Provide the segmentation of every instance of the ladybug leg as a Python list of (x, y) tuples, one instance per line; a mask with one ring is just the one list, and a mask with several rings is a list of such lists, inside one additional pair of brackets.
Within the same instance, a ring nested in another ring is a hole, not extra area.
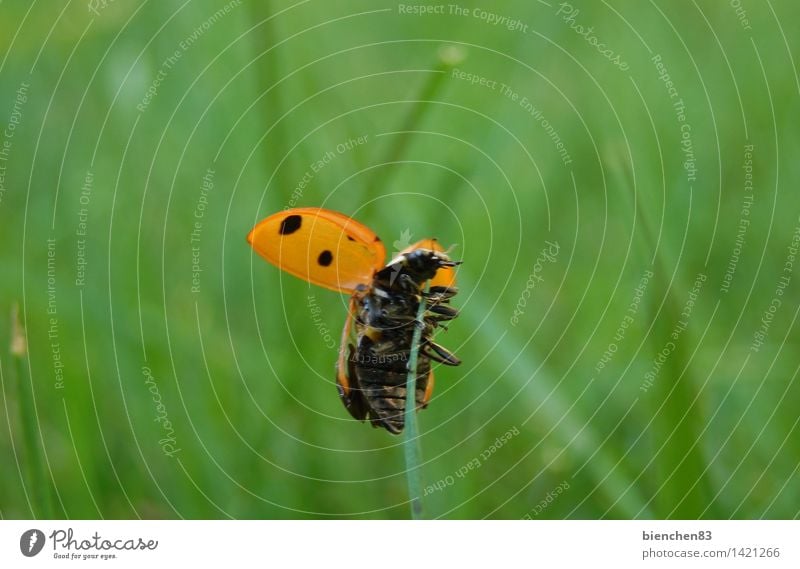
[(422, 353), (433, 360), (446, 365), (457, 366), (461, 364), (461, 360), (451, 352), (445, 348), (431, 341), (427, 341), (422, 347)]
[(458, 294), (458, 289), (453, 286), (431, 286), (429, 291), (423, 294), (426, 296), (442, 300), (446, 300), (452, 298)]
[(436, 303), (428, 305), (427, 310), (435, 314), (437, 320), (451, 320), (455, 318), (459, 315), (459, 311), (449, 305)]

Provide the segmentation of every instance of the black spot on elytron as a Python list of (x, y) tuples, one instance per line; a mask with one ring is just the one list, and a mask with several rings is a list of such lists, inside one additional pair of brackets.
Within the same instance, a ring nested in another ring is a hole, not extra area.
[(377, 236), (376, 235), (374, 242), (381, 242), (381, 239)]
[(319, 265), (326, 267), (332, 264), (333, 258), (333, 254), (328, 250), (324, 250), (319, 256), (317, 261)]
[(355, 239), (349, 235), (347, 235), (347, 239), (350, 241), (355, 241)]
[(295, 232), (301, 227), (302, 223), (302, 217), (299, 215), (291, 215), (282, 220), (279, 230), (280, 235), (287, 235), (291, 234)]

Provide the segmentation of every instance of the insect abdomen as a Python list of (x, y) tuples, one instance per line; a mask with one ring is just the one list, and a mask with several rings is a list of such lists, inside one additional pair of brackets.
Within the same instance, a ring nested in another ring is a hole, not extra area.
[[(390, 367), (395, 369), (385, 369), (390, 366), (376, 367), (357, 364), (355, 369), (360, 387), (370, 409), (369, 418), (374, 426), (381, 426), (395, 434), (402, 432), (404, 425), (404, 414), (406, 406), (406, 390), (407, 372), (397, 370), (395, 365)], [(416, 386), (416, 407), (421, 408), (424, 404), (424, 400), (430, 369), (430, 362), (425, 358), (421, 358), (418, 362), (418, 372)]]

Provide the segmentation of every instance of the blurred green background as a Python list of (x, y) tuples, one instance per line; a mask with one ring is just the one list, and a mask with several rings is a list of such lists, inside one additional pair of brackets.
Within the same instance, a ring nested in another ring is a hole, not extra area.
[[(463, 260), (455, 303), (463, 313), (438, 340), (465, 360), (460, 368), (438, 369), (434, 400), (420, 416), (425, 516), (436, 518), (795, 518), (800, 510), (798, 411), (798, 289), (792, 250), (800, 212), (798, 39), (796, 2), (659, 1), (458, 3), (415, 15), (409, 5), (386, 1), (300, 2), (213, 1), (48, 3), (7, 0), (0, 5), (0, 162), (1, 346), (0, 512), (4, 518), (408, 518), (402, 439), (352, 420), (336, 397), (333, 369), (347, 298), (285, 275), (253, 254), (243, 238), (258, 219), (289, 206), (322, 206), (347, 213), (375, 230), (388, 246), (435, 235)], [(26, 329), (27, 350), (10, 350), (14, 304)]]

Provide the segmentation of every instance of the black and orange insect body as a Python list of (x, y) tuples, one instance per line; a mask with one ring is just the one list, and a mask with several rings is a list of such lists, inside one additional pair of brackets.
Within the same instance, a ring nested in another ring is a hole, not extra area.
[[(315, 284), (351, 294), (350, 307), (342, 337), (336, 377), (340, 397), (351, 415), (396, 434), (403, 430), (409, 357), (415, 326), (422, 325), (415, 398), (417, 409), (425, 407), (430, 399), (433, 387), (432, 360), (453, 367), (461, 362), (451, 352), (433, 342), (433, 334), (442, 323), (454, 319), (459, 312), (448, 303), (456, 293), (454, 267), (459, 264), (451, 260), (436, 240), (427, 238), (404, 250), (384, 267), (385, 250), (380, 240), (371, 230), (342, 214), (318, 208), (300, 208), (275, 214), (260, 222), (247, 238), (258, 253), (281, 269)], [(421, 302), (425, 304), (422, 322), (416, 321)]]
[[(406, 400), (406, 384), (411, 344), (420, 302), (425, 303), (417, 371), (415, 399), (418, 409), (426, 406), (433, 389), (431, 359), (447, 365), (457, 365), (461, 362), (451, 353), (433, 342), (433, 334), (441, 322), (455, 318), (459, 312), (449, 305), (449, 299), (457, 293), (456, 288), (436, 285), (426, 292), (423, 287), (441, 269), (456, 266), (443, 252), (430, 249), (417, 248), (401, 255), (375, 274), (371, 285), (353, 295), (354, 312), (355, 344), (349, 344), (346, 364), (340, 361), (338, 370), (340, 395), (352, 416), (361, 420), (367, 418), (376, 426), (382, 426), (394, 434), (403, 431)], [(343, 389), (346, 379), (350, 389)]]

